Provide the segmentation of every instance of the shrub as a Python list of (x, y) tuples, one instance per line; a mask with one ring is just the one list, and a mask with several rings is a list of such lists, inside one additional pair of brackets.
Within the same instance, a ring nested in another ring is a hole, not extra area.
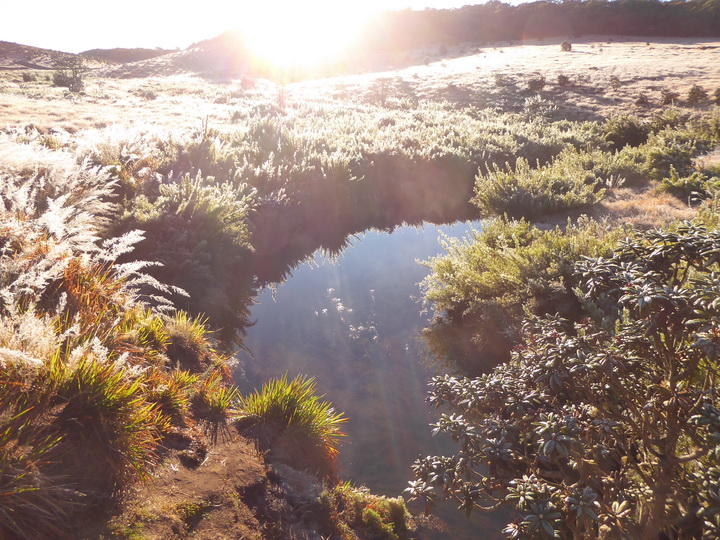
[(33, 72), (23, 72), (22, 75), (22, 80), (27, 83), (30, 82), (35, 82), (37, 79), (37, 75)]
[(274, 379), (265, 384), (261, 389), (240, 399), (239, 406), (243, 426), (256, 427), (256, 435), (261, 446), (271, 443), (276, 456), (292, 466), (311, 470), (328, 477), (334, 474), (340, 439), (345, 436), (341, 427), (347, 420), (342, 414), (334, 411), (331, 404), (315, 394), (315, 381), (301, 375), (290, 381), (286, 375), (279, 379)]
[(347, 538), (358, 536), (381, 540), (408, 540), (417, 536), (411, 532), (412, 521), (402, 497), (390, 498), (371, 494), (366, 488), (357, 488), (345, 482), (321, 493), (319, 500), (327, 517), (326, 521), (330, 526), (329, 530), (324, 531), (332, 537)]
[(642, 148), (633, 148), (628, 146), (617, 152), (605, 152), (600, 150), (588, 151), (579, 151), (569, 148), (560, 153), (555, 159), (555, 165), (569, 171), (575, 171), (576, 178), (581, 179), (587, 184), (594, 184), (610, 187), (617, 187), (618, 182), (628, 186), (641, 185), (648, 180), (648, 173), (646, 167), (646, 155)]
[(190, 297), (176, 297), (177, 303), (196, 314), (205, 313), (212, 327), (224, 329), (217, 335), (228, 341), (237, 341), (244, 328), (249, 325), (249, 305), (253, 294), (249, 269), (250, 247), (249, 214), (254, 204), (255, 191), (244, 185), (237, 186), (229, 182), (219, 183), (214, 178), (197, 175), (194, 179), (186, 176), (177, 181), (161, 184), (157, 197), (140, 196), (134, 199), (131, 207), (118, 226), (121, 231), (138, 228), (146, 229), (147, 239), (137, 250), (138, 257), (162, 263), (153, 273), (163, 282), (170, 282), (188, 292)]
[(706, 90), (695, 83), (688, 92), (687, 99), (688, 103), (693, 104), (698, 104), (707, 100), (708, 98), (708, 94)]
[(680, 96), (679, 92), (675, 92), (667, 89), (661, 89), (661, 105), (672, 105), (677, 101)]
[(72, 92), (81, 92), (84, 88), (84, 83), (83, 79), (88, 70), (82, 56), (77, 55), (63, 62), (58, 70), (53, 73), (53, 82), (54, 86), (66, 87)]
[(442, 244), (447, 254), (423, 262), (432, 272), (422, 283), (425, 306), (432, 305), (435, 316), (433, 323), (425, 333), (426, 340), (435, 356), (451, 367), (470, 373), (479, 373), (508, 358), (509, 352), (519, 337), (520, 322), (524, 312), (539, 314), (559, 312), (568, 317), (573, 317), (579, 308), (571, 291), (574, 285), (573, 266), (582, 256), (608, 255), (614, 242), (625, 233), (620, 229), (612, 229), (585, 218), (576, 225), (542, 231), (523, 221), (494, 220), (484, 223), (482, 230), (463, 240), (444, 238)]
[(609, 83), (613, 91), (617, 92), (622, 86), (622, 82), (616, 75), (612, 75), (609, 79)]
[[(685, 225), (674, 232), (652, 231), (627, 240), (612, 257), (587, 260), (578, 266), (585, 320), (574, 324), (558, 318), (525, 322), (523, 345), (514, 351), (512, 361), (477, 379), (442, 376), (433, 378), (430, 402), (445, 409), (434, 430), (449, 435), (462, 446), (455, 455), (422, 457), (413, 466), (415, 478), (406, 492), (431, 505), (439, 498), (454, 497), (464, 512), (503, 505), (511, 508), (516, 519), (503, 530), (508, 537), (596, 537), (599, 529), (612, 538), (716, 537), (720, 511), (715, 498), (720, 485), (717, 452), (720, 430), (716, 377), (719, 354), (717, 278), (720, 232)], [(687, 505), (687, 493), (693, 493), (695, 504)]]
[(679, 198), (685, 201), (696, 201), (704, 199), (710, 196), (720, 188), (720, 178), (716, 177), (711, 178), (699, 171), (695, 171), (688, 176), (680, 177), (675, 168), (671, 166), (669, 176), (663, 178), (659, 187), (663, 191), (670, 193)]
[(483, 216), (491, 216), (506, 215), (512, 218), (524, 218), (532, 219), (558, 212), (590, 205), (599, 202), (604, 197), (604, 190), (592, 179), (588, 182), (574, 170), (569, 170), (564, 162), (555, 160), (549, 165), (531, 168), (527, 160), (519, 158), (514, 168), (507, 165), (505, 169), (495, 166), (485, 174), (479, 174), (476, 179), (475, 188), (475, 195), (472, 201), (478, 208)]
[(685, 176), (691, 174), (693, 167), (693, 163), (696, 152), (694, 141), (679, 141), (673, 138), (668, 138), (658, 135), (651, 138), (643, 149), (646, 156), (646, 162), (645, 166), (651, 176), (658, 180), (669, 176), (672, 167), (676, 170), (678, 174)]
[(633, 146), (638, 146), (646, 142), (650, 131), (649, 126), (637, 117), (626, 115), (620, 115), (609, 118), (601, 127), (601, 132), (612, 150), (619, 150), (628, 145)]
[(546, 84), (546, 78), (542, 75), (536, 75), (527, 80), (527, 86), (530, 91), (539, 92), (544, 88)]
[(493, 81), (495, 86), (501, 88), (507, 88), (513, 85), (514, 81), (511, 76), (501, 73), (493, 73)]
[(570, 79), (568, 76), (561, 74), (560, 73), (557, 77), (557, 84), (560, 86), (568, 86), (570, 83)]
[(639, 93), (635, 101), (635, 105), (643, 107), (649, 106), (650, 105), (650, 101), (646, 93), (642, 92), (640, 93)]
[(572, 51), (572, 46), (569, 42), (565, 41), (564, 40), (561, 44), (561, 50), (564, 52), (568, 52)]
[(548, 117), (558, 108), (550, 101), (545, 99), (539, 95), (535, 95), (524, 99), (523, 111), (526, 118), (529, 119), (541, 117)]
[(713, 94), (713, 98), (714, 102), (716, 105), (720, 105), (720, 88), (717, 88)]

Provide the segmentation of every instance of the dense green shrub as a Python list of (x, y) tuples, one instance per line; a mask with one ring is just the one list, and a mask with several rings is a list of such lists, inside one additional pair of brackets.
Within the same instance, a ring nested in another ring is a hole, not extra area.
[(198, 175), (194, 178), (186, 176), (175, 182), (160, 184), (156, 198), (151, 199), (143, 195), (134, 198), (131, 205), (117, 225), (119, 231), (140, 228), (146, 231), (146, 239), (136, 251), (136, 256), (161, 263), (154, 273), (160, 280), (182, 288), (190, 296), (176, 296), (175, 305), (198, 314), (205, 314), (213, 327), (223, 329), (221, 337), (231, 341), (248, 325), (249, 308), (254, 292), (249, 260), (251, 251), (249, 215), (254, 205), (255, 191), (245, 186), (218, 182), (213, 178)]
[(603, 198), (605, 191), (594, 176), (578, 174), (577, 170), (569, 168), (564, 160), (556, 160), (548, 165), (531, 168), (527, 160), (519, 158), (513, 168), (508, 165), (504, 170), (497, 166), (486, 173), (477, 175), (475, 187), (475, 196), (472, 201), (478, 208), (483, 216), (507, 215), (512, 218), (522, 218), (535, 219), (546, 215), (583, 207), (596, 203)]
[(669, 176), (663, 178), (659, 186), (661, 190), (668, 192), (685, 201), (698, 201), (707, 198), (717, 191), (720, 187), (720, 177), (710, 177), (699, 171), (695, 171), (688, 176), (680, 177), (674, 167), (671, 168)]
[(691, 174), (694, 159), (698, 152), (694, 141), (684, 141), (669, 134), (662, 133), (651, 137), (643, 150), (646, 157), (645, 167), (651, 177), (657, 180), (667, 177), (673, 167), (681, 175)]
[(573, 264), (582, 257), (608, 254), (615, 241), (625, 233), (621, 229), (614, 230), (590, 220), (584, 218), (576, 225), (568, 225), (565, 229), (541, 230), (524, 221), (495, 220), (484, 223), (482, 230), (463, 240), (444, 238), (443, 246), (447, 253), (422, 263), (431, 268), (431, 273), (423, 282), (424, 302), (433, 307), (435, 319), (426, 332), (427, 341), (434, 356), (451, 367), (470, 373), (480, 372), (508, 358), (509, 352), (519, 337), (520, 322), (524, 313), (560, 313), (571, 318), (577, 314), (579, 307), (571, 290), (574, 285)]
[(440, 376), (433, 379), (430, 401), (445, 409), (434, 431), (449, 434), (461, 446), (455, 455), (422, 457), (415, 464), (409, 495), (432, 505), (437, 498), (453, 497), (468, 514), (474, 509), (512, 508), (515, 518), (503, 531), (510, 538), (599, 538), (717, 537), (718, 533), (720, 474), (717, 467), (720, 431), (716, 376), (720, 354), (717, 274), (720, 232), (686, 225), (671, 233), (652, 231), (626, 241), (612, 257), (587, 260), (578, 266), (585, 319), (575, 324), (563, 319), (529, 319), (524, 326), (523, 344), (515, 350), (511, 361), (476, 379)]
[(602, 126), (603, 139), (610, 145), (610, 149), (619, 150), (626, 146), (638, 146), (646, 142), (650, 131), (649, 126), (641, 120), (632, 116), (623, 115), (611, 117)]

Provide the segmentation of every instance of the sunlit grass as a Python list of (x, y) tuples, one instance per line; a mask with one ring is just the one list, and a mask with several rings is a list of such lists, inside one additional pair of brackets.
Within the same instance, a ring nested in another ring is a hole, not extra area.
[(315, 380), (301, 375), (291, 380), (286, 376), (267, 382), (261, 389), (241, 398), (239, 405), (244, 425), (257, 427), (261, 438), (276, 439), (280, 444), (284, 457), (297, 465), (313, 468), (324, 474), (333, 473), (338, 455), (340, 443), (345, 434), (342, 430), (342, 425), (348, 420), (343, 414), (335, 411), (331, 404), (315, 394)]

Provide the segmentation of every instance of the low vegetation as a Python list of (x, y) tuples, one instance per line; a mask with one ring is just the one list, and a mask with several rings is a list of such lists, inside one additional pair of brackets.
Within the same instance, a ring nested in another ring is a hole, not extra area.
[(253, 435), (257, 440), (260, 448), (272, 449), (277, 458), (299, 469), (313, 471), (324, 476), (331, 477), (335, 475), (340, 442), (345, 435), (342, 430), (342, 425), (348, 420), (343, 414), (335, 411), (331, 404), (315, 394), (315, 380), (300, 376), (288, 381), (287, 375), (281, 378), (269, 381), (261, 389), (242, 398), (239, 403), (240, 413), (240, 422), (243, 428), (253, 428)]
[[(225, 106), (227, 125), (215, 130), (207, 120), (198, 128), (126, 130), (99, 124), (80, 133), (17, 126), (0, 134), (0, 537), (59, 538), (88, 507), (125, 496), (129, 487), (147, 481), (171, 450), (191, 470), (205, 462), (209, 448), (238, 425), (271, 460), (314, 473), (330, 483), (308, 507), (325, 517), (323, 534), (347, 538), (410, 538), (413, 532), (404, 502), (333, 483), (345, 417), (316, 394), (312, 378), (279, 379), (244, 397), (231, 385), (234, 352), (242, 346), (254, 298), (262, 286), (282, 280), (317, 249), (338, 254), (352, 234), (371, 228), (390, 230), (401, 225), (487, 217), (480, 230), (463, 240), (443, 239), (447, 254), (424, 263), (432, 270), (422, 287), (436, 318), (426, 332), (431, 353), (454, 372), (481, 377), (435, 379), (432, 400), (453, 410), (437, 424), (463, 444), (458, 456), (420, 460), (410, 495), (428, 500), (453, 494), (467, 512), (477, 505), (514, 507), (518, 519), (507, 528), (509, 536), (685, 535), (716, 532), (716, 427), (714, 274), (718, 239), (713, 231), (687, 226), (672, 232), (641, 235), (598, 218), (577, 217), (580, 211), (598, 215), (618, 187), (648, 194), (663, 191), (691, 204), (715, 204), (720, 169), (695, 161), (720, 141), (720, 114), (698, 84), (683, 98), (668, 90), (660, 96), (664, 103), (709, 109), (701, 116), (670, 107), (646, 118), (624, 115), (601, 121), (571, 121), (550, 93), (570, 91), (590, 79), (538, 73), (523, 79), (495, 73), (492, 98), (514, 104), (510, 113), (469, 102), (419, 99), (407, 81), (383, 78), (344, 102), (289, 102), (284, 85), (276, 99), (249, 93), (250, 84), (218, 93), (217, 86), (150, 81), (126, 98), (133, 104), (195, 97)], [(80, 61), (54, 73), (51, 99), (84, 106), (107, 98), (98, 91), (88, 97), (85, 66)], [(208, 498), (192, 497), (172, 504), (173, 519), (188, 533), (218, 506)], [(27, 101), (51, 83), (44, 77), (25, 71), (10, 91)], [(651, 397), (645, 408), (632, 396), (641, 390)], [(447, 83), (446, 95), (464, 94), (459, 84)], [(622, 80), (610, 78), (615, 93), (624, 91)], [(235, 491), (221, 500), (227, 505), (242, 495)], [(567, 58), (578, 52), (567, 41)], [(688, 14), (701, 9), (690, 1)]]
[(426, 303), (433, 304), (435, 319), (425, 332), (433, 357), (441, 360), (447, 367), (474, 374), (508, 359), (510, 350), (520, 337), (520, 322), (524, 314), (563, 313), (566, 317), (579, 318), (581, 311), (573, 292), (576, 282), (573, 270), (574, 263), (585, 256), (605, 256), (610, 254), (614, 245), (626, 232), (622, 229), (616, 229), (585, 218), (577, 224), (549, 230), (541, 230), (526, 221), (498, 220), (485, 222), (481, 231), (461, 240), (445, 238), (442, 244), (448, 253), (425, 262), (432, 272), (422, 283)]
[(344, 540), (365, 537), (380, 540), (400, 540), (414, 538), (412, 520), (402, 497), (392, 498), (374, 495), (365, 489), (353, 487), (350, 483), (345, 483), (320, 493), (319, 504), (322, 512), (326, 514), (327, 529), (324, 533)]
[[(111, 196), (117, 185), (103, 169), (76, 164), (69, 155), (53, 156), (35, 147), (36, 168), (25, 169), (22, 162), (5, 161), (0, 183), (3, 212), (0, 224), (0, 358), (1, 462), (0, 529), (3, 536), (34, 538), (64, 535), (73, 514), (100, 497), (118, 494), (137, 481), (146, 481), (158, 461), (165, 437), (203, 419), (211, 426), (223, 420), (196, 407), (193, 399), (204, 392), (213, 397), (226, 390), (223, 385), (208, 390), (206, 381), (227, 377), (229, 358), (213, 350), (206, 328), (196, 321), (191, 333), (181, 326), (184, 314), (170, 314), (167, 294), (182, 292), (164, 285), (143, 272), (151, 263), (119, 263), (144, 236), (137, 231), (101, 240), (115, 210)], [(185, 348), (180, 356), (177, 344), (196, 339), (208, 344), (203, 351)], [(186, 365), (180, 360), (194, 356)]]
[(684, 224), (672, 232), (653, 231), (628, 238), (611, 257), (586, 259), (576, 267), (580, 285), (578, 295), (584, 318), (578, 322), (556, 317), (547, 319), (530, 318), (524, 323), (522, 344), (513, 352), (511, 360), (478, 379), (438, 376), (432, 382), (431, 402), (450, 411), (441, 415), (434, 431), (447, 433), (461, 445), (456, 455), (422, 458), (414, 464), (415, 478), (407, 492), (431, 505), (439, 497), (453, 496), (466, 512), (509, 506), (516, 517), (504, 530), (508, 538), (530, 537), (599, 538), (717, 537), (719, 531), (716, 495), (718, 487), (717, 363), (718, 357), (717, 271), (720, 234), (701, 227)]

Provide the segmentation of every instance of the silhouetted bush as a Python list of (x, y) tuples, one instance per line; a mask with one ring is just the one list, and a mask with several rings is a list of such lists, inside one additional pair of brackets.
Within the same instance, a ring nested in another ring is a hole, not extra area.
[(81, 92), (84, 88), (84, 83), (83, 78), (87, 71), (84, 60), (81, 56), (75, 56), (65, 61), (58, 70), (53, 73), (53, 85), (67, 88), (72, 92)]
[(649, 126), (636, 117), (625, 115), (610, 118), (602, 127), (603, 137), (609, 144), (612, 149), (618, 150), (627, 145), (634, 146), (638, 146), (646, 142), (650, 131)]
[(527, 82), (527, 86), (529, 90), (533, 91), (538, 92), (542, 90), (546, 84), (546, 78), (542, 75), (537, 75), (530, 78)]
[(675, 103), (680, 96), (679, 92), (675, 92), (667, 89), (661, 89), (661, 105), (670, 105)]
[(708, 98), (708, 92), (703, 88), (695, 83), (688, 92), (687, 99), (688, 103), (693, 104), (698, 104), (707, 100)]
[(650, 105), (650, 101), (646, 93), (645, 92), (641, 92), (637, 97), (635, 101), (635, 105), (644, 107)]

